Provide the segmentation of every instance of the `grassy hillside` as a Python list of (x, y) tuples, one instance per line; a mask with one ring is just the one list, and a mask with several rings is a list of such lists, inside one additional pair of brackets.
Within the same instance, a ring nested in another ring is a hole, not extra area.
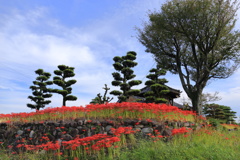
[[(207, 120), (190, 111), (183, 111), (174, 106), (139, 103), (111, 103), (99, 105), (88, 105), (85, 107), (66, 107), (48, 108), (38, 112), (10, 114), (0, 114), (0, 131), (3, 134), (0, 137), (0, 160), (17, 159), (42, 160), (74, 160), (81, 159), (104, 160), (108, 159), (133, 160), (137, 159), (142, 160), (155, 160), (160, 159), (172, 160), (213, 159), (226, 159), (237, 160), (240, 156), (240, 131), (229, 131), (227, 129), (240, 128), (238, 125), (229, 125), (225, 124), (217, 128), (208, 124)], [(59, 121), (64, 122), (62, 126), (55, 127), (53, 132), (47, 130), (47, 133), (34, 133), (35, 128), (27, 126), (34, 124), (43, 126), (48, 124), (57, 125)], [(12, 134), (17, 141), (12, 141), (4, 139), (4, 134), (10, 134), (10, 130), (18, 125), (26, 125), (25, 129), (19, 130)], [(108, 132), (93, 132), (96, 134), (88, 134), (84, 125), (94, 131), (99, 127), (108, 128)], [(84, 128), (80, 128), (72, 122), (82, 118)], [(32, 133), (41, 135), (36, 143)], [(59, 138), (52, 139), (52, 137), (56, 137), (55, 130), (60, 132)], [(96, 120), (105, 121), (110, 124), (96, 123)], [(6, 124), (8, 132), (3, 133), (3, 129)], [(72, 134), (77, 128), (78, 134)], [(27, 134), (20, 133), (25, 131)], [(97, 127), (93, 124), (99, 125)], [(83, 131), (81, 135), (80, 130)]]

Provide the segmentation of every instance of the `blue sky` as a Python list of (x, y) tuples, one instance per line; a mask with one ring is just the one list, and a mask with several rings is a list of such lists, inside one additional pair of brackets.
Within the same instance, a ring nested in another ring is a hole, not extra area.
[[(141, 27), (143, 22), (147, 20), (147, 14), (149, 10), (159, 9), (161, 5), (165, 0), (100, 0), (39, 0), (14, 0), (10, 1), (0, 0), (0, 53), (1, 57), (0, 62), (1, 71), (0, 78), (0, 113), (23, 112), (31, 112), (32, 110), (26, 107), (26, 103), (32, 103), (27, 97), (32, 93), (29, 87), (37, 75), (33, 72), (40, 68), (52, 74), (59, 64), (63, 64), (75, 67), (75, 78), (77, 82), (73, 87), (73, 95), (78, 97), (78, 101), (67, 102), (67, 106), (83, 106), (87, 104), (99, 93), (103, 94), (104, 90), (102, 88), (106, 83), (112, 90), (116, 88), (111, 86), (113, 67), (113, 57), (125, 55), (129, 51), (134, 51), (138, 53), (137, 58), (138, 66), (134, 68), (136, 79), (146, 81), (145, 77), (150, 69), (154, 66), (155, 62), (150, 54), (145, 52), (145, 48), (137, 40), (135, 27)], [(222, 100), (215, 103), (230, 106), (240, 117), (240, 107), (239, 103), (240, 93), (240, 69), (234, 75), (227, 79), (213, 81), (205, 88), (205, 92), (213, 93), (217, 91)], [(177, 75), (166, 74), (169, 81), (168, 85), (179, 90), (183, 91)], [(61, 106), (61, 95), (55, 95), (51, 98), (52, 102), (48, 107), (56, 107)], [(183, 97), (187, 98), (184, 92), (183, 92), (177, 102), (183, 103)], [(239, 28), (240, 24), (238, 20), (236, 28)], [(142, 88), (143, 84), (142, 85), (135, 88)], [(118, 100), (115, 96), (114, 101)]]

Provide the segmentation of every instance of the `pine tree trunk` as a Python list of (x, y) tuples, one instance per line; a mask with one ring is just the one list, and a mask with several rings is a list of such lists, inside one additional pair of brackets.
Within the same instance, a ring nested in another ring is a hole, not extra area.
[(66, 101), (64, 96), (63, 99), (63, 106), (66, 106)]

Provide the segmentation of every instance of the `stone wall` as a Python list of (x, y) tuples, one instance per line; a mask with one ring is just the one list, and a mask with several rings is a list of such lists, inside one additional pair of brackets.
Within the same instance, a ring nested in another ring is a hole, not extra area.
[[(191, 122), (173, 122), (165, 121), (161, 122), (153, 120), (147, 119), (148, 120), (128, 119), (124, 120), (118, 119), (84, 119), (79, 118), (77, 119), (61, 121), (50, 121), (27, 123), (16, 123), (18, 122), (10, 123), (0, 123), (0, 142), (3, 142), (4, 146), (8, 146), (9, 145), (13, 146), (13, 150), (17, 150), (17, 144), (39, 145), (50, 141), (56, 142), (57, 141), (61, 144), (62, 141), (68, 141), (78, 137), (82, 138), (91, 136), (95, 134), (106, 134), (111, 135), (112, 133), (111, 128), (127, 127), (131, 127), (135, 130), (138, 130), (141, 136), (145, 136), (157, 130), (162, 136), (171, 137), (171, 132), (173, 128), (191, 127), (195, 125)], [(22, 141), (24, 138), (24, 142)]]

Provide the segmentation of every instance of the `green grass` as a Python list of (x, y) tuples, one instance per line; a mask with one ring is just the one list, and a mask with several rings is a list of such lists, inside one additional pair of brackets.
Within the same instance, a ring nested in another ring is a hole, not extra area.
[[(85, 159), (94, 160), (92, 159), (109, 160), (113, 159), (120, 160), (183, 160), (238, 160), (240, 156), (240, 131), (229, 132), (227, 131), (219, 131), (212, 129), (211, 127), (205, 128), (189, 133), (175, 135), (172, 140), (167, 142), (163, 140), (154, 141), (150, 139), (138, 139), (134, 145), (129, 143), (124, 147), (113, 149), (110, 153), (119, 152), (118, 154), (114, 154), (115, 156), (104, 153), (105, 154), (98, 153), (100, 154), (85, 157)], [(0, 151), (0, 160), (27, 160), (25, 159), (33, 160), (53, 160), (57, 159), (64, 160), (68, 159), (69, 160), (74, 158), (72, 157), (68, 158), (63, 156), (59, 157), (47, 154), (43, 155), (39, 154), (32, 154), (28, 153), (20, 155), (11, 155), (3, 154), (3, 151)]]
[(168, 142), (158, 141), (153, 143), (152, 141), (141, 140), (137, 146), (132, 150), (127, 150), (122, 152), (119, 158), (121, 160), (137, 160), (135, 159), (142, 160), (239, 160), (240, 154), (240, 132), (234, 132), (218, 131), (210, 130), (209, 132), (211, 135), (204, 133), (204, 130), (203, 130), (191, 134), (187, 137), (180, 135), (176, 136), (172, 141)]
[[(131, 133), (124, 132), (119, 136), (120, 140), (116, 141), (111, 147), (103, 147), (99, 150), (92, 150), (91, 146), (101, 140), (101, 139), (90, 141), (90, 144), (77, 146), (75, 149), (63, 148), (63, 151), (57, 150), (47, 150), (46, 152), (42, 149), (35, 151), (20, 152), (20, 154), (12, 154), (4, 143), (0, 143), (0, 160), (76, 160), (80, 159), (89, 160), (167, 160), (238, 160), (240, 156), (240, 131), (228, 131), (227, 129), (237, 128), (240, 129), (240, 127), (236, 125), (228, 125), (224, 124), (211, 127), (207, 127), (194, 131), (194, 125), (192, 130), (186, 132), (177, 132), (169, 141), (168, 137), (159, 138), (155, 138), (150, 135), (146, 138), (143, 138), (139, 132)], [(87, 119), (94, 118), (105, 118), (120, 119), (122, 120), (126, 118), (131, 119), (137, 118), (144, 119), (155, 118), (160, 121), (169, 120), (182, 121), (180, 122), (190, 121), (199, 124), (205, 122), (202, 118), (195, 115), (188, 111), (183, 111), (164, 105), (161, 106), (153, 104), (131, 103), (120, 103), (122, 104), (91, 105), (85, 108), (79, 107), (67, 107), (47, 109), (36, 113), (23, 113), (8, 115), (0, 115), (0, 121), (6, 122), (10, 124), (16, 121), (24, 123), (35, 121), (54, 120), (64, 120), (70, 118), (78, 118), (82, 117)], [(75, 143), (71, 143), (72, 147)], [(107, 141), (102, 142), (107, 144)], [(87, 146), (89, 149), (85, 150)]]

